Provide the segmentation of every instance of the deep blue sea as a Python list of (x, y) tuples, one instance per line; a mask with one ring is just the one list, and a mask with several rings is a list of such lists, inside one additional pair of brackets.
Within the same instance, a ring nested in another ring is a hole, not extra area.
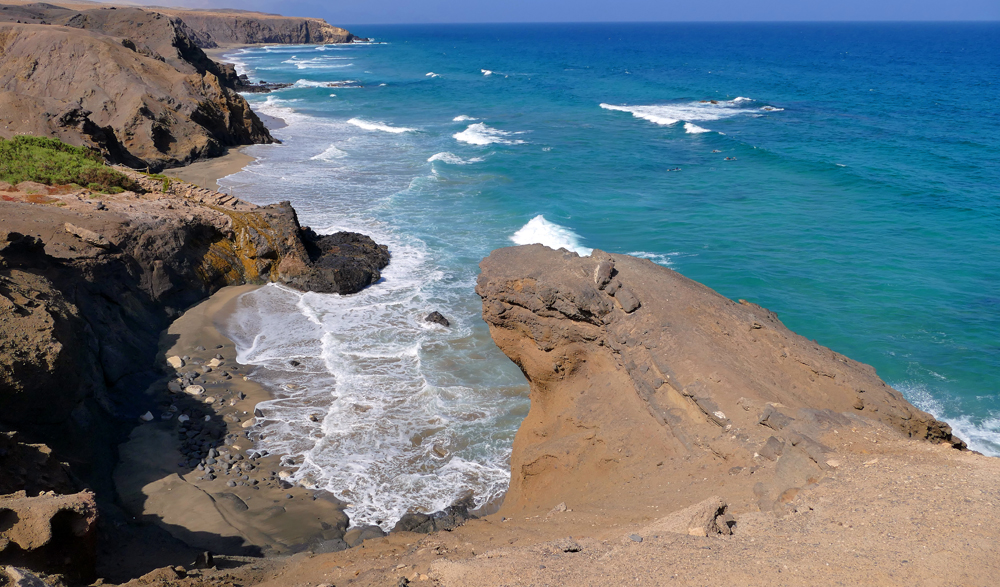
[[(495, 248), (534, 241), (587, 253), (593, 248), (648, 257), (733, 298), (746, 298), (777, 312), (788, 328), (876, 368), (880, 376), (920, 407), (946, 420), (978, 451), (1000, 455), (1000, 23), (986, 24), (644, 24), (361, 26), (349, 29), (374, 43), (331, 46), (275, 46), (238, 50), (228, 57), (253, 79), (295, 84), (290, 89), (247, 97), (256, 110), (288, 123), (272, 132), (283, 144), (248, 148), (258, 161), (220, 183), (251, 202), (293, 201), (303, 222), (321, 231), (346, 229), (364, 232), (389, 245), (394, 258), (380, 283), (355, 296), (300, 294), (273, 285), (246, 296), (227, 330), (240, 346), (241, 360), (263, 367), (254, 374), (277, 394), (265, 408), (262, 445), (301, 464), (295, 479), (347, 498), (352, 522), (390, 525), (407, 509), (439, 509), (470, 490), (482, 504), (506, 489), (510, 442), (529, 405), (524, 377), (492, 344), (473, 288), (480, 259)], [(454, 323), (451, 329), (428, 325), (421, 318), (435, 309)]]

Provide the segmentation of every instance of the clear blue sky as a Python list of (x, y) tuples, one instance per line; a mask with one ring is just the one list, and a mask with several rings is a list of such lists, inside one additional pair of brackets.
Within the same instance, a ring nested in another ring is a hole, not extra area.
[[(325, 18), (332, 24), (537, 22), (690, 21), (875, 21), (1000, 20), (1000, 0), (830, 0), (823, 2), (804, 0), (474, 0), (287, 0), (278, 3), (273, 0), (166, 0), (170, 5), (202, 8), (229, 7), (299, 16), (313, 16)], [(163, 5), (164, 0), (138, 0), (143, 3)]]

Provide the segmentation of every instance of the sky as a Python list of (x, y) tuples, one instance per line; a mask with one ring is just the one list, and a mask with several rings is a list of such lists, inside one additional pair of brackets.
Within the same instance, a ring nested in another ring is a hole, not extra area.
[(279, 13), (287, 15), (320, 17), (335, 25), (362, 24), (535, 22), (622, 22), (695, 21), (881, 21), (1000, 20), (1000, 0), (830, 0), (823, 2), (799, 0), (498, 0), (284, 0), (280, 3), (268, 0), (140, 0), (138, 3), (205, 8), (228, 7)]

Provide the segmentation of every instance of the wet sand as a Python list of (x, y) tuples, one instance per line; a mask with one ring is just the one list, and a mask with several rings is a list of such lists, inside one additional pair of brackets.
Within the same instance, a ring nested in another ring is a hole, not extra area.
[(191, 183), (200, 187), (216, 191), (220, 189), (218, 179), (237, 173), (256, 160), (256, 158), (246, 154), (239, 149), (230, 149), (226, 154), (220, 157), (198, 161), (183, 167), (168, 169), (162, 172), (169, 177), (174, 177)]
[[(348, 523), (342, 503), (328, 493), (291, 485), (283, 479), (290, 469), (281, 467), (277, 456), (261, 456), (250, 439), (258, 422), (258, 404), (270, 398), (266, 391), (246, 375), (250, 369), (235, 362), (235, 345), (215, 327), (233, 311), (238, 296), (258, 286), (227, 287), (183, 314), (161, 335), (159, 359), (167, 375), (146, 391), (159, 405), (151, 421), (138, 425), (120, 449), (120, 462), (114, 477), (123, 504), (132, 515), (159, 525), (186, 544), (221, 554), (254, 556), (286, 554), (308, 550), (328, 552), (347, 548), (341, 539)], [(167, 358), (180, 357), (184, 364), (178, 368), (169, 365)]]

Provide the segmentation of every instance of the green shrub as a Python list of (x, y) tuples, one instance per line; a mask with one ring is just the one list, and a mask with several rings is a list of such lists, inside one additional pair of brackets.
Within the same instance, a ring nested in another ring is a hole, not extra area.
[(26, 135), (19, 135), (10, 140), (0, 139), (0, 181), (16, 184), (26, 180), (49, 185), (62, 185), (73, 184), (86, 185), (90, 190), (108, 193), (113, 189), (121, 191), (138, 189), (138, 185), (125, 175), (106, 166), (101, 155), (92, 149), (71, 146), (56, 139)]

